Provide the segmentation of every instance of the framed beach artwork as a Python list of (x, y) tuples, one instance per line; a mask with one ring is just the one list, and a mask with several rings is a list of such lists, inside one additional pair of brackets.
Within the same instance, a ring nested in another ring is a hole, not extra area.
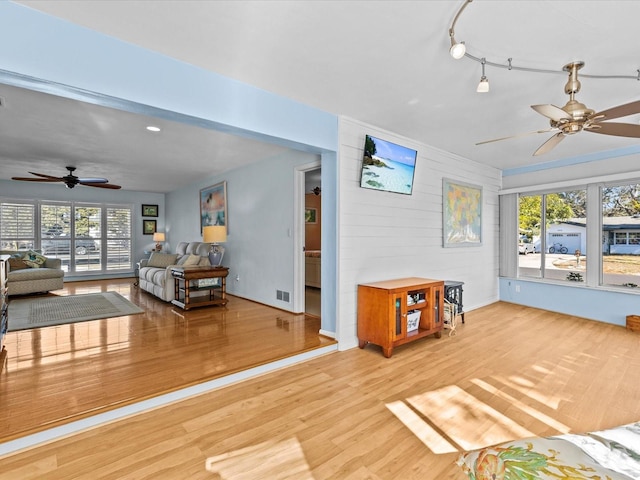
[(227, 226), (228, 231), (227, 216), (227, 203), (226, 180), (212, 186), (200, 190), (199, 202), (200, 204), (200, 215), (201, 233), (204, 226), (220, 225)]
[(482, 245), (482, 187), (447, 179), (443, 179), (443, 247), (452, 247), (477, 246)]

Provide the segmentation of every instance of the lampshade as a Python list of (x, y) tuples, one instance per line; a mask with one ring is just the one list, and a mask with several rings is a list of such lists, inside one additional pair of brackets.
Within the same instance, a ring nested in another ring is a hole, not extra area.
[(161, 242), (165, 241), (165, 233), (161, 232), (157, 232), (153, 234), (153, 241), (156, 242)]
[(213, 226), (205, 226), (203, 229), (203, 243), (219, 243), (226, 242), (227, 236), (226, 226), (215, 225)]

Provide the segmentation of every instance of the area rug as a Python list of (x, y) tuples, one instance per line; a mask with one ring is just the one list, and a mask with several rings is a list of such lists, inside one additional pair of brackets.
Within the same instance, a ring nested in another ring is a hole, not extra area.
[(9, 314), (8, 331), (15, 331), (57, 325), (143, 313), (144, 310), (135, 305), (116, 292), (104, 292), (101, 293), (51, 297), (29, 298), (10, 300), (9, 307)]

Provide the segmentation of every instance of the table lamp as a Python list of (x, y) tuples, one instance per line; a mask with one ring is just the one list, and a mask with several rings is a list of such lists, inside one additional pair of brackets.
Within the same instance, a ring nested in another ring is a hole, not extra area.
[(165, 241), (165, 233), (159, 232), (157, 232), (153, 234), (153, 241), (156, 242), (155, 251), (160, 252), (162, 249), (162, 243), (160, 243)]
[(226, 242), (227, 236), (226, 226), (220, 225), (215, 225), (211, 226), (207, 226), (203, 227), (203, 242), (212, 244), (209, 254), (209, 259), (212, 266), (220, 266), (221, 264), (224, 253), (224, 248), (219, 245), (220, 242)]

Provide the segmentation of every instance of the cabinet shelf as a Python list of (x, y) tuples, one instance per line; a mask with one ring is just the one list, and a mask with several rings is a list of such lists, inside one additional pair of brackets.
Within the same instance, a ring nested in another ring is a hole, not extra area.
[[(358, 285), (358, 336), (360, 348), (364, 348), (369, 342), (381, 346), (385, 357), (391, 357), (394, 347), (431, 335), (440, 338), (443, 325), (442, 317), (444, 297), (444, 281), (414, 277)], [(420, 311), (418, 329), (408, 331), (408, 315), (410, 311)]]

